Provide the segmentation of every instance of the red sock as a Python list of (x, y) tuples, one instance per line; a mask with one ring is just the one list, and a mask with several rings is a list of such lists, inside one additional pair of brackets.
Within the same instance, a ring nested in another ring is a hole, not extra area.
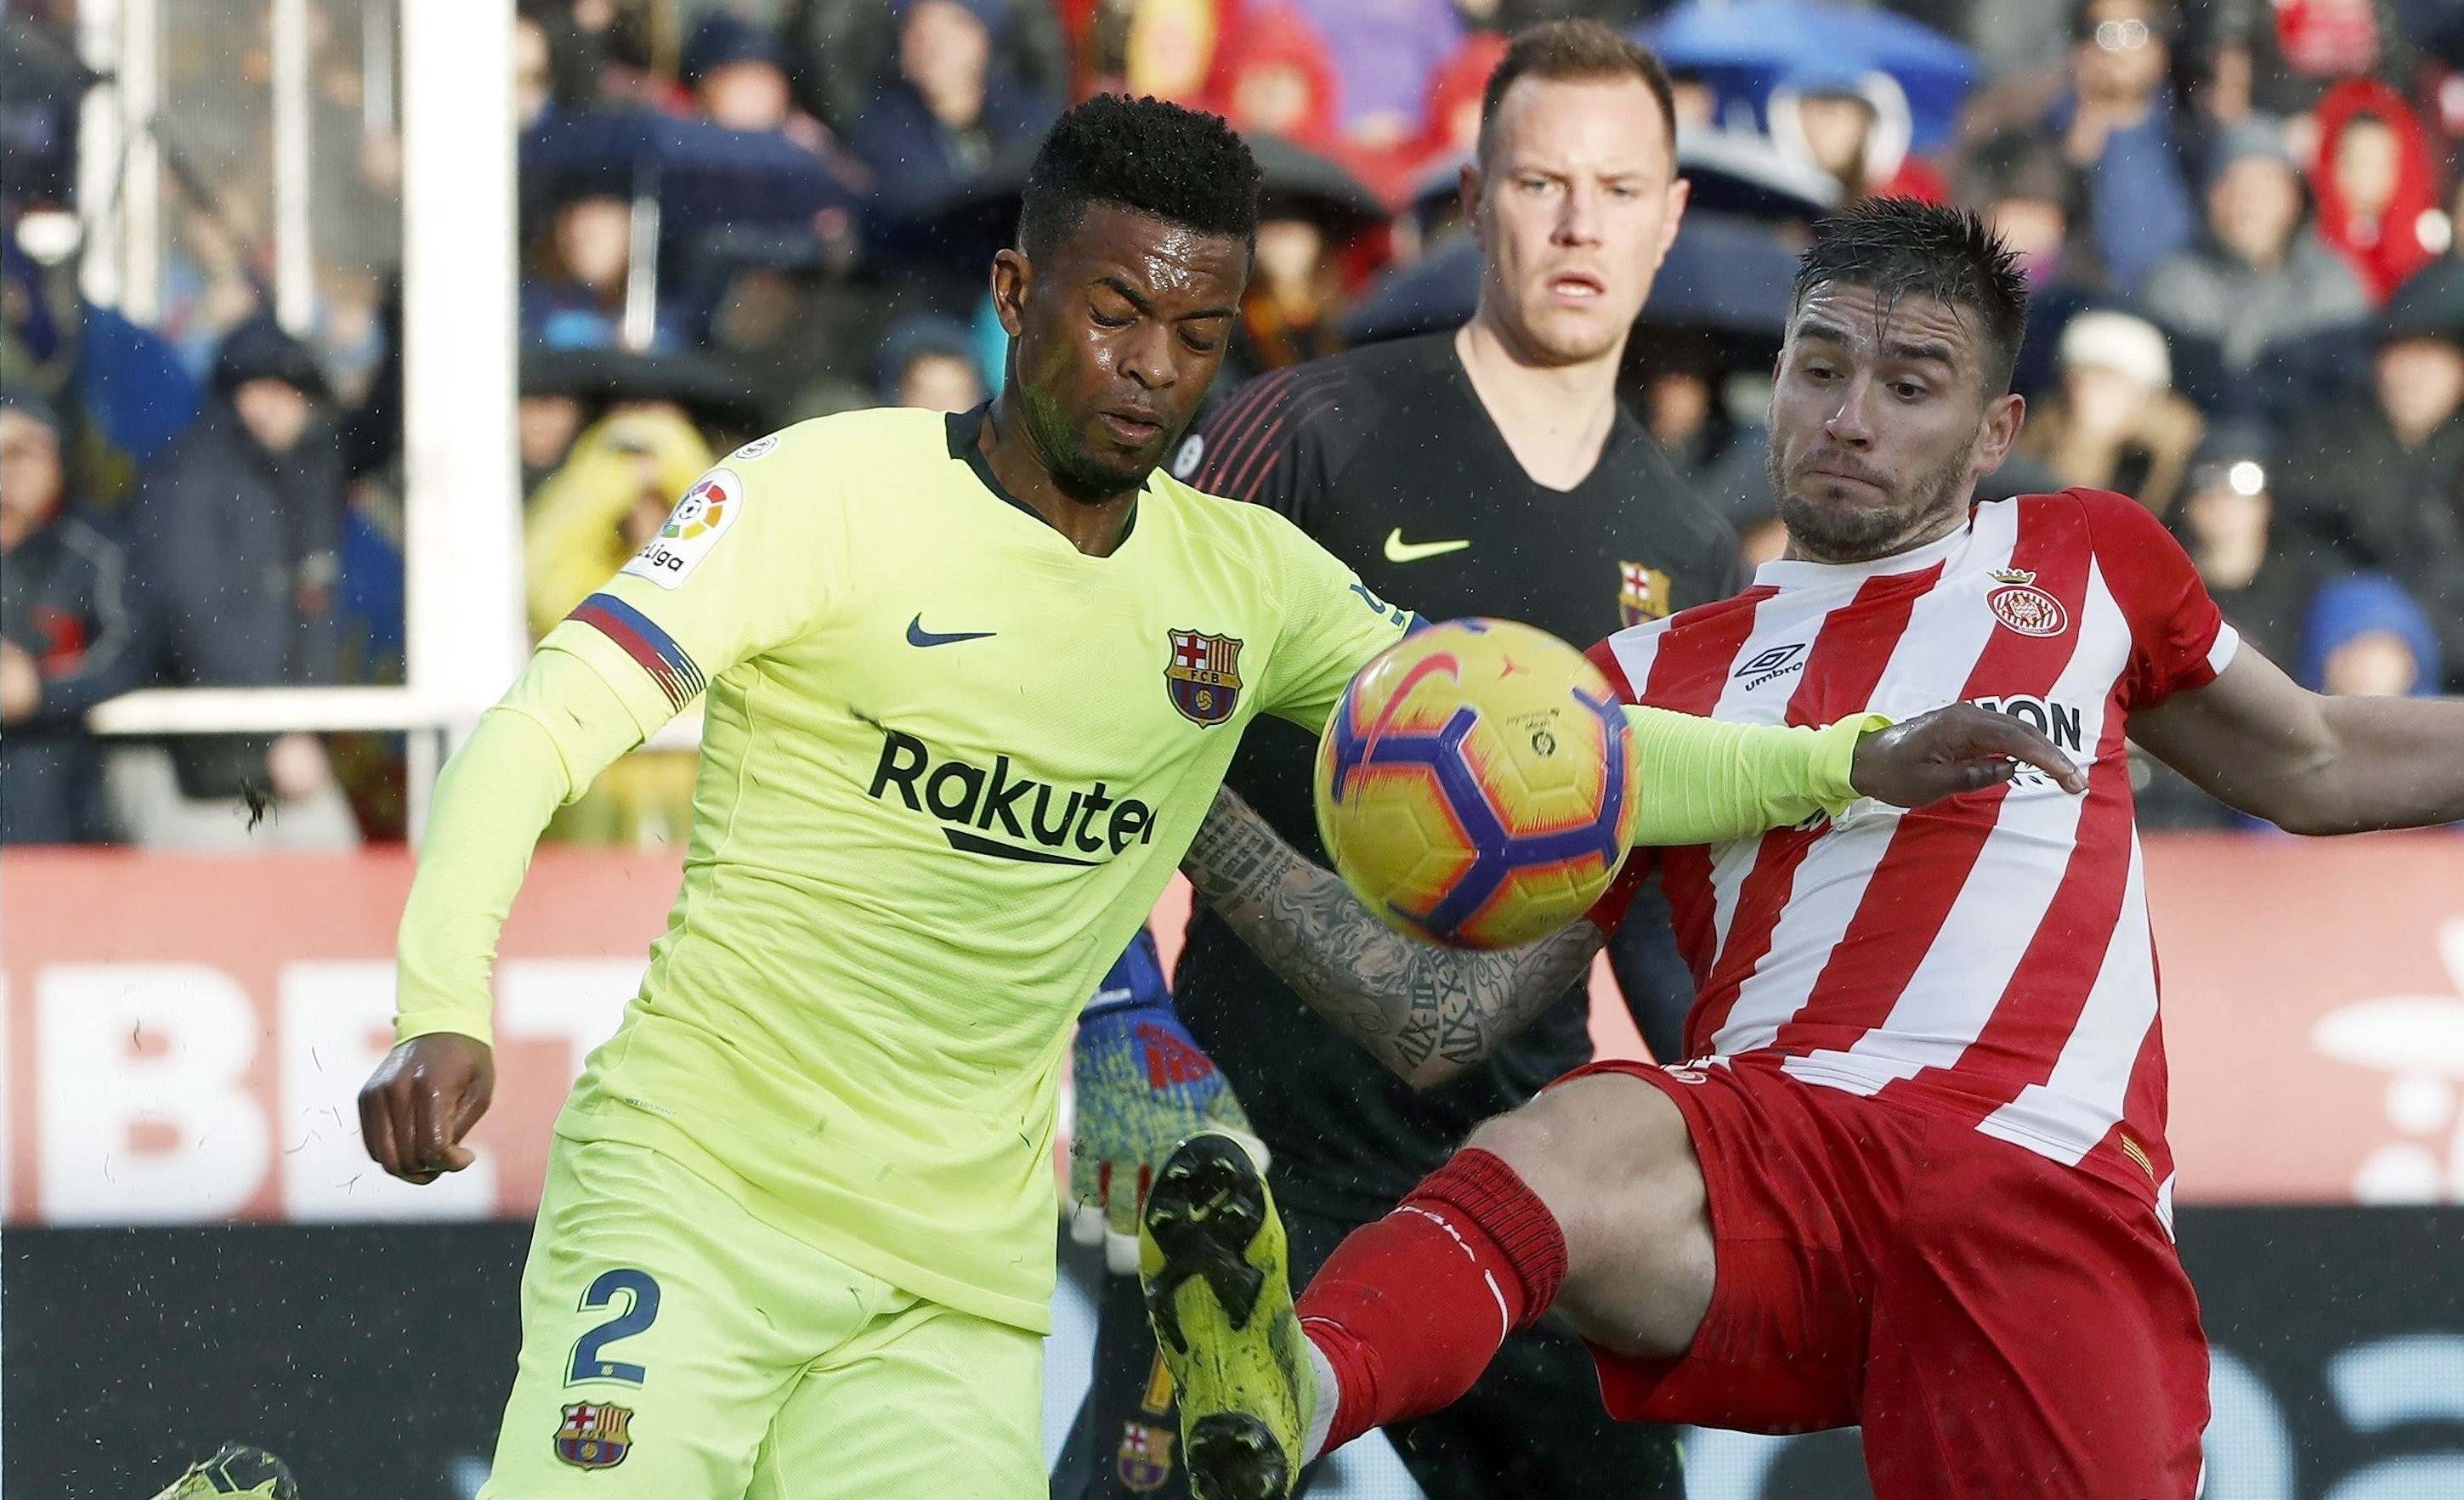
[(1491, 1153), (1466, 1147), (1419, 1185), (1396, 1211), (1348, 1236), (1300, 1297), (1296, 1308), (1307, 1334), (1335, 1370), (1339, 1395), (1324, 1452), (1390, 1422), (1440, 1409), (1470, 1389), (1508, 1333), (1528, 1326), (1547, 1311), (1567, 1272), (1566, 1245), (1553, 1215), (1508, 1164)]

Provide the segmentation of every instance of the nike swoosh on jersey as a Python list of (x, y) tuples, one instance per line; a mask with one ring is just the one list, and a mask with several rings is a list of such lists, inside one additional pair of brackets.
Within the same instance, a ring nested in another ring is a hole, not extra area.
[(1390, 532), (1384, 542), (1383, 553), (1387, 561), (1397, 563), (1409, 562), (1466, 549), (1472, 544), (1468, 539), (1418, 542), (1404, 541), (1399, 527)]
[(942, 633), (927, 631), (921, 626), (920, 611), (907, 628), (906, 638), (910, 645), (918, 648), (928, 648), (990, 637), (996, 633), (989, 631)]

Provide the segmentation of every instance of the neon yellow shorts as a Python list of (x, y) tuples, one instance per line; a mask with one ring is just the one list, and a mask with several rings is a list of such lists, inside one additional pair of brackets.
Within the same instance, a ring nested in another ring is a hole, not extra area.
[(1047, 1492), (1041, 1441), (1042, 1336), (905, 1293), (755, 1219), (726, 1194), (668, 1158), (637, 1145), (556, 1140), (522, 1286), (523, 1349), (483, 1500), (589, 1495), (595, 1500), (1038, 1500)]

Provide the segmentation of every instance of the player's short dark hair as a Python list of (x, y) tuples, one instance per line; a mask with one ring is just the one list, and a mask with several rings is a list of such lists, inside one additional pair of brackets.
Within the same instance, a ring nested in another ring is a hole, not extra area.
[(2029, 292), (2016, 256), (1972, 211), (1903, 198), (1871, 198), (1815, 224), (1814, 244), (1800, 259), (1792, 299), (1792, 313), (1817, 287), (1836, 284), (1869, 287), (1888, 300), (1918, 294), (1975, 315), (1982, 327), (1989, 395), (2007, 391), (2026, 325)]
[(1677, 131), (1673, 89), (1666, 69), (1652, 52), (1603, 23), (1587, 17), (1541, 22), (1518, 31), (1484, 86), (1477, 155), (1485, 162), (1489, 152), (1493, 124), (1505, 95), (1516, 81), (1526, 77), (1553, 80), (1615, 80), (1629, 77), (1641, 80), (1654, 97), (1672, 153)]
[(1032, 258), (1076, 230), (1089, 204), (1108, 203), (1205, 234), (1234, 238), (1254, 249), (1259, 213), (1260, 170), (1247, 145), (1221, 118), (1155, 99), (1105, 94), (1089, 98), (1063, 114), (1045, 137), (1027, 174), (1019, 227), (1019, 247)]

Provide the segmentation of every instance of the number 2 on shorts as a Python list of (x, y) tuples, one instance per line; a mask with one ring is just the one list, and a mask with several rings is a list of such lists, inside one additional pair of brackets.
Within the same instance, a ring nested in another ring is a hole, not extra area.
[(642, 1365), (600, 1358), (605, 1346), (649, 1330), (657, 1316), (661, 1290), (653, 1278), (640, 1269), (619, 1268), (605, 1272), (592, 1283), (581, 1299), (580, 1312), (610, 1307), (623, 1292), (627, 1304), (624, 1311), (584, 1333), (574, 1345), (566, 1384), (597, 1379), (642, 1384), (647, 1373)]

